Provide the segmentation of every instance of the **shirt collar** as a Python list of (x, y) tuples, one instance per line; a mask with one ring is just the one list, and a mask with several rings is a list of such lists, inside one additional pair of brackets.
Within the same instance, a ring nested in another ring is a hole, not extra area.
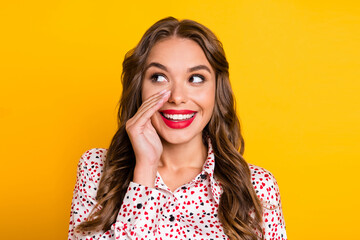
[[(193, 181), (201, 181), (205, 178), (201, 177), (206, 174), (209, 176), (209, 180), (211, 184), (211, 189), (214, 199), (215, 200), (217, 204), (219, 204), (221, 193), (222, 193), (222, 189), (220, 183), (215, 179), (214, 175), (215, 161), (215, 157), (212, 144), (210, 138), (208, 138), (208, 147), (207, 158), (205, 162), (204, 163), (201, 174)], [(171, 191), (166, 186), (161, 178), (160, 174), (157, 171), (157, 177), (155, 183), (155, 187), (161, 189), (165, 189), (163, 190)]]
[(214, 176), (215, 161), (215, 157), (212, 144), (210, 138), (208, 138), (208, 155), (203, 167), (203, 171), (204, 171), (209, 175), (210, 179), (212, 193), (214, 198), (217, 203), (218, 204), (219, 204), (220, 198), (222, 192), (222, 188), (221, 187), (220, 182), (217, 181)]
[(208, 147), (207, 158), (203, 166), (203, 171), (204, 171), (209, 174), (210, 177), (212, 177), (214, 173), (215, 162), (215, 158), (211, 141), (212, 140), (208, 139)]

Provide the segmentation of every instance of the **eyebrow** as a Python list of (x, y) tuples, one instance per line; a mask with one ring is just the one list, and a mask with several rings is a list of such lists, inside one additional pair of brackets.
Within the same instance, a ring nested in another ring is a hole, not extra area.
[[(211, 72), (210, 68), (205, 65), (196, 65), (198, 66), (193, 66), (195, 67), (188, 68), (188, 72), (191, 72), (199, 70), (205, 70), (209, 72), (210, 74)], [(146, 66), (145, 71), (149, 68), (153, 66), (161, 69), (168, 72), (167, 68), (163, 65), (157, 62), (151, 62), (150, 64)]]

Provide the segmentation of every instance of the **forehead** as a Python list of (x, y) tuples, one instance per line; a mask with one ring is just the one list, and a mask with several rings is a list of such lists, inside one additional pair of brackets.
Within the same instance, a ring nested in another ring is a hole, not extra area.
[(148, 64), (151, 62), (158, 62), (167, 66), (180, 67), (180, 66), (189, 67), (200, 64), (206, 65), (209, 67), (211, 67), (206, 57), (204, 52), (200, 46), (194, 41), (190, 39), (176, 37), (172, 37), (161, 40), (154, 45), (149, 54), (146, 63)]

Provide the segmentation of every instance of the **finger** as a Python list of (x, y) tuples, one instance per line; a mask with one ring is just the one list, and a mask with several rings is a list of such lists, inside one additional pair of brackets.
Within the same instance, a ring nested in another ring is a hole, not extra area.
[(168, 97), (165, 95), (169, 95), (169, 91), (166, 91), (160, 95), (157, 95), (156, 93), (156, 97), (151, 97), (143, 103), (133, 117), (132, 116), (131, 122), (133, 123), (137, 122), (140, 117), (146, 112), (161, 101), (164, 97)]
[(154, 94), (147, 99), (142, 103), (142, 105), (152, 101), (154, 99), (160, 97), (168, 91), (170, 90), (167, 88), (159, 92)]
[(133, 120), (130, 122), (136, 121), (136, 120), (140, 114), (141, 116), (142, 111), (146, 110), (148, 107), (150, 105), (154, 103), (154, 101), (158, 101), (167, 90), (168, 89), (165, 89), (151, 96), (143, 102), (137, 111), (131, 119)]
[(165, 93), (160, 99), (157, 98), (153, 100), (153, 104), (148, 107), (148, 108), (136, 113), (136, 116), (128, 120), (126, 124), (126, 130), (129, 134), (133, 135), (134, 134), (144, 134), (147, 130), (152, 129), (156, 134), (156, 130), (153, 127), (151, 123), (151, 117), (164, 103), (169, 97), (170, 95), (170, 91), (167, 92), (169, 93)]
[[(155, 100), (145, 108), (139, 113), (138, 120), (139, 120), (144, 117), (144, 121), (151, 118), (151, 117), (168, 99), (170, 95), (170, 91), (167, 91), (163, 96), (155, 101)], [(141, 121), (142, 124), (145, 122)]]
[(156, 97), (158, 98), (152, 99), (152, 101), (146, 103), (140, 106), (140, 107), (132, 118), (128, 120), (127, 125), (130, 126), (136, 123), (138, 120), (143, 114), (146, 111), (155, 104), (162, 98), (160, 97)]
[(159, 101), (155, 102), (151, 105), (144, 111), (139, 116), (136, 122), (136, 124), (139, 124), (139, 126), (144, 126), (146, 123), (156, 111), (162, 107), (163, 105), (168, 99), (170, 95), (170, 91), (169, 91), (165, 93)]

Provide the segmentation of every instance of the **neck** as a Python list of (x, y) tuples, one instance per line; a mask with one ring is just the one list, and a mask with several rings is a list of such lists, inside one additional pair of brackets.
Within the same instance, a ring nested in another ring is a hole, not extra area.
[(202, 168), (207, 156), (207, 147), (203, 143), (201, 136), (191, 140), (191, 141), (179, 144), (173, 144), (163, 141), (163, 152), (160, 161), (159, 167), (166, 168), (175, 171), (184, 168)]

